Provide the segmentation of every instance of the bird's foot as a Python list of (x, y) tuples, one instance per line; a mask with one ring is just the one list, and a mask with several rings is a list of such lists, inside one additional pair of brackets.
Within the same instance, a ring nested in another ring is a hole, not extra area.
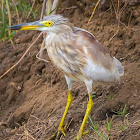
[(72, 140), (81, 140), (81, 137), (89, 133), (89, 130), (86, 131), (82, 133), (79, 132), (75, 138)]
[(59, 140), (63, 134), (63, 136), (66, 136), (65, 132), (67, 131), (72, 121), (72, 119), (71, 117), (68, 121), (68, 123), (63, 127), (59, 127), (55, 134), (54, 134), (47, 140)]
[(63, 131), (58, 130), (53, 136), (52, 134), (52, 137), (47, 140), (59, 140), (62, 135), (66, 136), (65, 135), (65, 132)]
[(51, 136), (48, 140), (59, 140), (62, 135), (65, 136), (65, 130), (66, 132), (65, 128), (59, 128), (56, 132), (56, 133)]

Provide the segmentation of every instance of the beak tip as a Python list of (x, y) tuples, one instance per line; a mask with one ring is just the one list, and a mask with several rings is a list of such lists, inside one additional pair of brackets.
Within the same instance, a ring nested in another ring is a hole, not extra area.
[(11, 26), (7, 28), (10, 30), (20, 30), (21, 28), (21, 26), (15, 25), (16, 26)]

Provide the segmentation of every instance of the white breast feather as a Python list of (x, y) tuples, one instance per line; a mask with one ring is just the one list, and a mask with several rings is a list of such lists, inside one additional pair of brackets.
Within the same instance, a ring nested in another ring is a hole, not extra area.
[(89, 58), (87, 58), (87, 64), (85, 68), (84, 67), (83, 72), (86, 76), (90, 77), (93, 81), (102, 81), (107, 82), (114, 81), (118, 81), (120, 80), (120, 76), (119, 73), (117, 73), (114, 69), (111, 71), (110, 71), (106, 69), (102, 66), (95, 63)]

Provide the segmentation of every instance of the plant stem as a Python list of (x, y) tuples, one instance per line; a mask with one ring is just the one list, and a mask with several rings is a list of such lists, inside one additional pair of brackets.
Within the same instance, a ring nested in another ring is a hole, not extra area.
[(2, 6), (1, 10), (2, 14), (2, 22), (4, 19), (4, 11), (3, 13), (4, 7), (3, 9), (4, 5), (4, 0), (2, 0)]
[[(9, 2), (10, 1), (6, 0), (6, 5), (8, 14), (9, 22), (9, 26), (11, 26), (11, 15), (10, 11)], [(9, 32), (11, 32), (10, 29)]]
[(46, 5), (46, 11), (47, 17), (50, 13), (52, 8), (52, 2), (51, 1), (53, 0), (47, 0)]
[(32, 11), (35, 4), (36, 0), (34, 0), (31, 8), (26, 19), (26, 21), (29, 17)]
[[(10, 9), (9, 2), (10, 1), (6, 0), (6, 4), (8, 15), (9, 22), (9, 26), (11, 26), (11, 16)], [(12, 39), (10, 38), (11, 43), (14, 50), (14, 47)], [(8, 31), (9, 35), (11, 34), (11, 30)]]
[[(53, 15), (56, 14), (56, 10), (59, 3), (59, 0), (54, 0), (53, 5), (52, 5), (52, 10), (53, 12), (52, 12)], [(54, 11), (53, 10), (54, 10)]]
[(43, 15), (46, 3), (46, 0), (43, 1), (41, 16), (40, 17), (41, 20), (43, 17)]
[(13, 3), (16, 11), (18, 20), (18, 24), (20, 24), (19, 13), (16, 5), (14, 0), (12, 0)]
[(101, 0), (98, 0), (98, 1), (95, 6), (93, 10), (92, 15), (91, 15), (89, 20), (88, 23), (89, 24), (93, 16), (98, 5), (100, 1)]

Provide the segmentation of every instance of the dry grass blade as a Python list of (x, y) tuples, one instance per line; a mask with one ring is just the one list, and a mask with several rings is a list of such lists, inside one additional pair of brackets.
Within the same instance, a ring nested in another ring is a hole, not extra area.
[(134, 122), (133, 125), (140, 127), (140, 120), (138, 120)]
[(46, 11), (47, 17), (49, 15), (52, 8), (52, 0), (47, 0), (46, 5)]
[(117, 14), (118, 15), (120, 4), (119, 0), (118, 1), (118, 3)]
[(101, 0), (98, 0), (98, 1), (95, 6), (93, 10), (92, 15), (91, 14), (89, 21), (88, 19), (88, 24), (89, 24), (93, 16), (98, 5), (100, 1)]
[[(9, 26), (11, 26), (11, 14), (9, 5), (9, 1), (7, 0), (6, 1), (6, 5), (8, 14), (9, 22)], [(10, 39), (11, 43), (13, 47), (13, 50), (15, 48), (13, 42), (11, 38)], [(11, 31), (9, 30), (8, 32), (10, 37)]]
[(24, 124), (24, 131), (26, 138), (26, 140), (29, 140), (28, 136), (28, 132)]
[(36, 54), (36, 58), (38, 58), (38, 59), (43, 61), (47, 63), (51, 61), (44, 60), (46, 59), (41, 58), (43, 53), (46, 48), (45, 47), (45, 38), (42, 43), (40, 51)]
[(53, 15), (56, 14), (56, 9), (59, 3), (59, 0), (54, 0), (52, 7), (52, 11), (54, 11), (52, 13)]
[(112, 5), (114, 9), (115, 14), (118, 21), (119, 15), (118, 17), (119, 13), (118, 12), (120, 11), (117, 11), (114, 5), (112, 0), (111, 1)]
[(40, 19), (44, 18), (43, 17), (44, 10), (45, 8), (46, 0), (43, 1), (43, 2), (41, 14)]
[(31, 8), (26, 19), (26, 21), (29, 17), (32, 11), (35, 4), (36, 0), (34, 0)]
[[(120, 6), (119, 1), (119, 0), (118, 1), (118, 7), (117, 11), (114, 5), (112, 0), (111, 1), (112, 5), (114, 9), (117, 21), (118, 21), (118, 25), (117, 30), (115, 33), (109, 40), (110, 41), (118, 34), (119, 30), (120, 24), (125, 25), (123, 26), (127, 27), (125, 24), (120, 21), (121, 15), (122, 13), (125, 9), (128, 3), (129, 2), (125, 2), (124, 6), (119, 10), (119, 4)], [(129, 27), (128, 26), (128, 28), (129, 28)]]
[(13, 3), (16, 11), (18, 20), (18, 24), (20, 24), (19, 14), (16, 4), (14, 0), (12, 0)]
[(31, 44), (22, 56), (19, 60), (18, 62), (17, 62), (9, 69), (3, 74), (0, 76), (0, 80), (2, 78), (8, 73), (15, 67), (17, 66), (27, 53), (30, 49), (35, 43), (43, 33), (44, 32), (41, 32), (34, 42)]
[[(6, 5), (8, 14), (9, 22), (9, 26), (11, 26), (11, 14), (9, 4), (8, 0), (6, 0)], [(10, 29), (9, 32), (11, 32)]]

